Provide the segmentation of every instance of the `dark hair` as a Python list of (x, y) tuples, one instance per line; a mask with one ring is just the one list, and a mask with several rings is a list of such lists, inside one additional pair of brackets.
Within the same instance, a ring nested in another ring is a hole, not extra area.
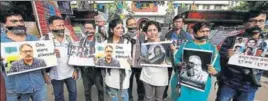
[(109, 37), (108, 35), (109, 38), (113, 37), (114, 33), (110, 31), (112, 30), (119, 24), (123, 24), (123, 21), (120, 19), (114, 19), (110, 21), (109, 26), (108, 33)]
[(243, 39), (242, 37), (239, 37), (238, 40)]
[(114, 49), (113, 48), (111, 45), (106, 45), (104, 49), (105, 50), (108, 48)]
[(198, 32), (201, 28), (206, 27), (211, 28), (209, 23), (207, 22), (199, 22), (195, 24), (192, 28), (195, 34), (197, 33), (197, 30)]
[(183, 16), (179, 14), (180, 15), (176, 15), (173, 19), (173, 23), (174, 22), (178, 19), (182, 19), (183, 23), (184, 21), (185, 20)]
[(55, 16), (50, 16), (48, 20), (48, 24), (53, 24), (53, 21), (56, 20), (64, 20), (64, 19), (58, 16), (53, 15)]
[(32, 48), (33, 47), (29, 44), (25, 43), (26, 44), (22, 44), (19, 48), (20, 52), (24, 46), (28, 46)]
[(139, 29), (142, 29), (143, 32), (144, 25), (145, 26), (148, 21), (149, 20), (144, 20), (140, 22), (139, 25)]
[(147, 22), (143, 29), (143, 32), (147, 32), (149, 26), (151, 25), (155, 25), (157, 28), (159, 33), (160, 31), (161, 33), (161, 28), (158, 22), (154, 21), (150, 21), (148, 22)]
[(96, 27), (95, 21), (86, 21), (84, 24), (84, 25), (89, 24), (91, 24), (95, 29)]
[(10, 9), (12, 10), (8, 10), (4, 12), (3, 13), (3, 23), (6, 23), (8, 17), (15, 16), (19, 16), (23, 17), (21, 12), (19, 10), (15, 9)]
[(268, 44), (264, 41), (260, 43), (259, 46), (260, 47), (266, 47), (267, 45)]
[(253, 48), (251, 47), (247, 47), (244, 51), (244, 52), (248, 49), (250, 49), (250, 51), (253, 51)]
[(257, 43), (257, 40), (256, 40), (252, 38), (248, 40), (249, 43), (250, 40), (254, 40), (255, 44)]
[(161, 50), (160, 51), (162, 54), (162, 50), (160, 46), (158, 44), (154, 49), (155, 56), (157, 54), (155, 53), (157, 48)]
[(235, 49), (239, 47), (240, 48), (242, 47), (238, 45), (234, 47), (236, 48)]
[[(248, 22), (251, 18), (254, 18), (262, 14), (266, 14), (266, 13), (260, 10), (252, 10), (250, 11), (246, 13), (245, 12), (244, 19), (243, 18), (244, 22)], [(267, 17), (267, 16), (266, 15), (266, 17)]]
[(135, 18), (133, 17), (129, 17), (128, 19), (127, 17), (126, 24), (127, 25), (128, 25), (128, 21), (134, 19), (135, 21)]
[(259, 48), (256, 50), (262, 50), (263, 53), (264, 49), (263, 48)]

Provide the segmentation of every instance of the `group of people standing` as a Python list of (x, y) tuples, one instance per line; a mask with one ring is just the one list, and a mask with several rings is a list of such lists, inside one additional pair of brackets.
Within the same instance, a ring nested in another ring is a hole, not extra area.
[[(103, 68), (79, 66), (74, 66), (68, 65), (69, 54), (68, 49), (73, 43), (69, 35), (65, 32), (64, 19), (57, 16), (51, 16), (48, 20), (50, 32), (39, 39), (34, 35), (26, 33), (24, 21), (21, 14), (15, 11), (11, 11), (4, 16), (4, 23), (7, 30), (5, 33), (1, 33), (1, 43), (12, 42), (19, 42), (43, 40), (52, 40), (54, 43), (58, 66), (47, 69), (38, 70), (10, 76), (5, 75), (5, 70), (3, 65), (1, 76), (3, 76), (5, 83), (7, 101), (29, 101), (30, 98), (33, 101), (46, 101), (47, 93), (47, 89), (45, 84), (52, 84), (55, 98), (55, 101), (64, 101), (64, 84), (66, 84), (69, 95), (69, 101), (77, 101), (77, 88), (76, 81), (79, 77), (79, 71), (81, 71), (86, 101), (92, 101), (91, 96), (91, 86), (96, 85), (98, 92), (98, 100), (103, 101), (107, 100), (104, 96), (106, 93), (111, 101), (133, 101), (133, 79), (135, 75), (137, 86), (138, 101), (164, 101), (168, 96), (168, 86), (171, 86), (171, 97), (172, 101), (207, 101), (208, 99), (211, 87), (211, 76), (217, 77), (219, 86), (216, 101), (229, 101), (232, 99), (235, 101), (253, 101), (256, 92), (259, 86), (259, 81), (263, 71), (257, 70), (246, 72), (247, 68), (227, 64), (228, 60), (234, 53), (233, 47), (235, 39), (242, 36), (257, 39), (262, 38), (260, 33), (252, 33), (250, 29), (254, 27), (258, 27), (264, 30), (264, 23), (267, 17), (265, 13), (260, 11), (250, 11), (245, 14), (244, 19), (245, 30), (241, 31), (238, 35), (229, 37), (225, 39), (218, 53), (217, 47), (209, 42), (208, 37), (211, 30), (211, 25), (207, 22), (197, 22), (192, 28), (193, 32), (192, 35), (183, 30), (184, 20), (183, 16), (178, 15), (173, 18), (173, 29), (166, 34), (163, 41), (160, 37), (161, 29), (160, 24), (156, 21), (145, 20), (138, 23), (136, 19), (131, 17), (126, 20), (127, 33), (124, 32), (124, 22), (120, 19), (115, 19), (109, 22), (107, 33), (100, 32), (95, 28), (103, 29), (103, 26), (99, 26), (99, 23), (104, 21), (104, 19), (84, 23), (85, 38), (80, 39), (79, 46), (84, 47), (90, 47), (96, 43), (130, 44), (132, 48), (131, 55), (135, 65), (131, 65), (131, 68), (118, 69), (114, 68)], [(183, 48), (190, 48), (202, 50), (208, 50), (213, 52), (215, 64), (207, 64), (208, 69), (207, 72), (209, 75), (204, 92), (187, 87), (180, 84), (180, 71), (184, 64), (183, 57)], [(169, 48), (169, 57), (173, 58), (172, 67), (144, 67), (137, 65), (139, 61), (141, 45), (143, 43), (164, 41), (165, 40), (173, 41)], [(112, 58), (104, 60), (109, 64), (115, 63)], [(129, 41), (134, 38), (135, 43)], [(107, 52), (112, 48), (107, 47)], [(125, 38), (126, 35), (132, 38)], [(174, 75), (171, 75), (174, 70)]]

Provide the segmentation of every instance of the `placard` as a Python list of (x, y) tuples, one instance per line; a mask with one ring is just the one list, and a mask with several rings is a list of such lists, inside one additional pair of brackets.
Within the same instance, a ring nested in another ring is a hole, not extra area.
[(142, 43), (141, 48), (141, 55), (140, 60), (141, 66), (150, 67), (172, 67), (172, 65), (170, 57), (168, 57), (169, 51), (167, 50), (171, 43), (171, 41), (165, 41), (163, 42), (154, 42), (146, 43)]
[(94, 60), (95, 56), (94, 57), (95, 53), (95, 48), (93, 43), (91, 47), (80, 47), (78, 42), (77, 44), (76, 44), (72, 45), (71, 49), (70, 49), (71, 51), (70, 56), (68, 62), (69, 65), (82, 66), (95, 66)]
[[(32, 71), (46, 68), (56, 66), (57, 64), (57, 59), (55, 54), (54, 53), (54, 45), (53, 41), (47, 40), (49, 41), (33, 41), (21, 42), (17, 42), (1, 43), (1, 54), (4, 59), (5, 68), (7, 75), (14, 75), (18, 74)], [(33, 65), (26, 65), (27, 62)], [(30, 61), (32, 61), (32, 62), (28, 62)], [(25, 61), (29, 61), (26, 62)]]
[(254, 39), (250, 38), (237, 37), (234, 45), (233, 48), (235, 54), (229, 58), (228, 64), (233, 65), (249, 68), (259, 69), (264, 70), (268, 70), (268, 45), (267, 47), (268, 40), (259, 39), (259, 40)]
[[(95, 56), (96, 60), (95, 65), (96, 67), (107, 68), (130, 68), (131, 60), (132, 62), (131, 55), (131, 45), (129, 44), (100, 44), (96, 43), (95, 46)], [(109, 61), (110, 60), (112, 61)]]
[(205, 50), (201, 50), (188, 48), (184, 48), (183, 51), (183, 62), (186, 63), (186, 68), (182, 68), (180, 75), (181, 75), (180, 80), (181, 78), (181, 84), (184, 86), (192, 88), (200, 91), (204, 91), (205, 89), (206, 83), (209, 75), (207, 71), (208, 71), (208, 64), (209, 64), (213, 65), (212, 58), (213, 54), (212, 51)]

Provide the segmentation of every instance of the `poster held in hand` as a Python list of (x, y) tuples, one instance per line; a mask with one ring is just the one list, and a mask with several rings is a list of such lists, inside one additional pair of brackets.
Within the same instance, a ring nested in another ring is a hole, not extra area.
[(169, 54), (169, 51), (167, 50), (171, 43), (171, 41), (165, 41), (161, 42), (154, 42), (146, 43), (142, 43), (141, 48), (141, 56), (139, 62), (140, 60), (141, 66), (146, 67), (172, 67), (171, 61), (170, 57), (166, 56)]
[(208, 71), (208, 64), (214, 65), (213, 64), (212, 59), (213, 55), (212, 51), (205, 50), (201, 50), (188, 48), (184, 48), (183, 51), (183, 63), (185, 63), (185, 68), (182, 68), (180, 75), (181, 81), (181, 85), (194, 89), (201, 91), (204, 91), (205, 89), (207, 80), (209, 75), (207, 71)]
[(68, 64), (70, 65), (81, 66), (95, 66), (94, 60), (95, 56), (94, 57), (95, 53), (95, 49), (94, 45), (91, 47), (81, 47), (80, 48), (79, 43), (74, 43), (76, 44), (73, 44), (70, 50), (70, 55), (68, 60)]
[(5, 70), (8, 76), (10, 75), (14, 75), (32, 71), (38, 70), (51, 67), (57, 66), (57, 60), (56, 56), (54, 52), (54, 45), (53, 41), (49, 40), (47, 41), (35, 41), (19, 42), (1, 43), (1, 54), (4, 59)]
[(247, 38), (239, 37), (235, 39), (237, 40), (236, 41), (233, 47), (235, 54), (229, 58), (228, 64), (231, 65), (241, 66), (241, 67), (257, 69), (264, 70), (268, 70), (268, 48), (267, 46), (268, 40), (259, 39), (259, 40), (254, 39), (250, 38)]
[(106, 68), (130, 68), (131, 61), (131, 45), (127, 44), (101, 44), (97, 43), (96, 45), (95, 43), (95, 51), (96, 49), (95, 56), (95, 67)]

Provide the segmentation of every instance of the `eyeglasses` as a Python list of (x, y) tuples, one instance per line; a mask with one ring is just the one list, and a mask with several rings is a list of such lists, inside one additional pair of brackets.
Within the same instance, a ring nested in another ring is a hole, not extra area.
[(85, 27), (85, 29), (90, 30), (94, 30), (94, 28), (89, 27)]
[(105, 51), (111, 53), (114, 51)]
[(260, 24), (264, 24), (265, 20), (261, 19), (261, 20), (260, 20), (253, 19), (249, 20), (249, 23), (257, 24), (259, 21)]
[(30, 50), (26, 50), (21, 52), (25, 53), (32, 53), (34, 51)]

